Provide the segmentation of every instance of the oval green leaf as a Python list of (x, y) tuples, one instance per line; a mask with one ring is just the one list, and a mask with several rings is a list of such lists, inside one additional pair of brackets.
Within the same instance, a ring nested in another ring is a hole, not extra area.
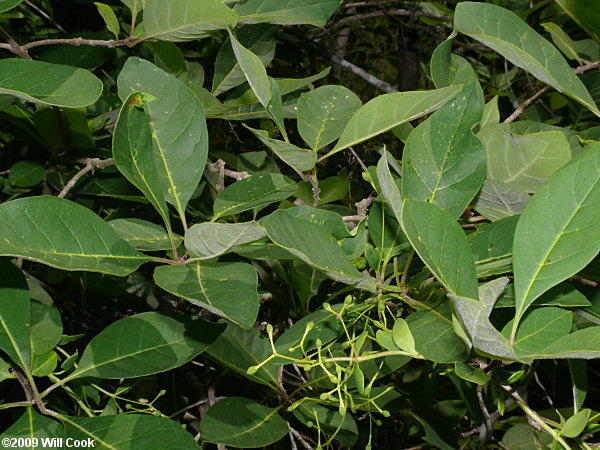
[(290, 178), (280, 174), (267, 174), (263, 175), (256, 175), (236, 182), (227, 187), (217, 198), (214, 203), (213, 207), (215, 218), (235, 214), (283, 200), (296, 192), (297, 186)]
[[(110, 220), (108, 224), (129, 244), (138, 250), (147, 251), (170, 250), (172, 248), (170, 239), (166, 230), (162, 227), (156, 224), (141, 219), (131, 218)], [(176, 246), (183, 242), (183, 238), (180, 235), (172, 234), (173, 240)]]
[(181, 450), (198, 450), (199, 447), (193, 436), (189, 433), (176, 422), (163, 417), (158, 417), (147, 414), (122, 414), (92, 417), (82, 417), (60, 416), (65, 428), (64, 435), (66, 439), (72, 439), (67, 442), (87, 442), (90, 438), (94, 443), (94, 448), (100, 448), (118, 450), (176, 449)]
[(270, 138), (266, 131), (253, 129), (244, 124), (245, 127), (250, 131), (264, 144), (268, 147), (283, 161), (295, 170), (300, 175), (314, 168), (317, 158), (316, 152), (298, 147), (290, 143)]
[(455, 26), (457, 30), (481, 42), (496, 51), (517, 66), (527, 71), (543, 82), (566, 94), (587, 107), (600, 117), (600, 111), (588, 91), (572, 70), (564, 58), (558, 50), (528, 25), (516, 14), (502, 7), (487, 3), (463, 2), (457, 5), (455, 12)]
[(323, 159), (344, 149), (369, 139), (386, 131), (436, 110), (462, 90), (462, 85), (445, 87), (441, 89), (426, 91), (416, 91), (385, 94), (377, 97), (368, 102), (355, 112), (346, 125), (336, 145)]
[(576, 273), (587, 265), (600, 252), (600, 170), (600, 143), (585, 150), (556, 172), (536, 193), (525, 209), (516, 227), (513, 251), (513, 262), (515, 281), (516, 309), (513, 337), (522, 314), (532, 302), (547, 290)]
[(181, 366), (205, 350), (219, 335), (226, 326), (211, 323), (201, 319), (196, 320), (185, 316), (170, 316), (153, 312), (145, 312), (119, 320), (113, 323), (92, 339), (84, 351), (78, 366), (74, 373), (70, 375), (69, 379), (91, 376), (114, 379), (139, 377), (169, 370)]
[(6, 258), (0, 258), (0, 349), (5, 352), (8, 356), (24, 370), (28, 372), (31, 358), (30, 334), (31, 328), (31, 307), (30, 296), (26, 280), (22, 272)]
[(75, 67), (17, 58), (0, 59), (0, 94), (9, 94), (20, 98), (26, 101), (64, 107), (75, 108), (87, 106), (96, 102), (102, 91), (102, 82), (89, 71)]
[(320, 0), (316, 2), (313, 0), (247, 0), (243, 2), (239, 2), (235, 10), (240, 16), (240, 22), (251, 24), (266, 22), (276, 24), (287, 25), (310, 24), (319, 27), (323, 27), (331, 15), (336, 11), (340, 4), (340, 0)]
[(134, 271), (143, 263), (151, 259), (130, 246), (105, 222), (89, 209), (68, 200), (50, 196), (40, 196), (14, 200), (0, 205), (0, 255), (18, 256), (62, 269), (100, 272), (120, 276), (124, 276)]
[(201, 422), (200, 431), (202, 441), (242, 448), (253, 448), (262, 447), (277, 442), (288, 433), (288, 425), (278, 414), (278, 410), (265, 407), (245, 398), (239, 397), (229, 397), (218, 402), (209, 409)]
[(332, 85), (326, 85), (301, 95), (297, 102), (298, 113), (297, 124), (300, 135), (311, 148), (316, 151), (336, 140), (341, 134), (350, 118), (363, 105), (358, 96), (348, 89), (342, 86)]
[(185, 247), (192, 254), (195, 259), (208, 259), (216, 257), (231, 250), (233, 247), (256, 241), (265, 237), (266, 233), (258, 222), (234, 223), (222, 223), (206, 222), (192, 226), (186, 233), (185, 238)]
[(264, 66), (259, 57), (255, 55), (252, 51), (243, 46), (237, 39), (233, 33), (229, 29), (229, 36), (233, 51), (241, 69), (243, 72), (252, 90), (262, 105), (266, 108), (271, 100), (271, 83), (268, 77)]
[(202, 103), (192, 90), (182, 82), (149, 62), (135, 57), (128, 59), (118, 78), (119, 95), (123, 100), (133, 92), (144, 92), (154, 97), (155, 101), (148, 101), (144, 107), (149, 119), (149, 125), (152, 131), (152, 158), (156, 159), (155, 165), (159, 178), (149, 175), (150, 182), (162, 189), (165, 200), (176, 208), (181, 218), (185, 223), (185, 208), (199, 183), (205, 167), (208, 151), (208, 133)]
[(222, 263), (194, 262), (183, 265), (171, 265), (157, 267), (154, 274), (154, 279), (157, 285), (170, 292), (246, 328), (253, 326), (256, 320), (260, 303), (257, 291), (258, 280), (256, 271), (251, 264), (243, 263)]
[(175, 2), (166, 2), (162, 0), (144, 0), (144, 28), (143, 39), (153, 38), (170, 41), (187, 41), (205, 37), (207, 31), (226, 28), (230, 26), (235, 26), (237, 22), (237, 14), (220, 0), (179, 0)]
[(308, 221), (295, 218), (283, 210), (278, 210), (264, 219), (262, 223), (266, 230), (269, 238), (277, 245), (284, 248), (311, 266), (323, 272), (332, 279), (348, 284), (355, 284), (368, 290), (374, 289), (374, 280), (364, 276), (356, 269), (332, 235), (321, 227)]

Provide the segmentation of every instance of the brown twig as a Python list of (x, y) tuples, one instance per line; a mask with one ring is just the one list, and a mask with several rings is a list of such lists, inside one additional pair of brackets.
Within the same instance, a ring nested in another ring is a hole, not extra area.
[(84, 175), (91, 171), (93, 172), (96, 169), (106, 168), (115, 164), (114, 160), (111, 158), (107, 159), (91, 158), (88, 158), (78, 161), (85, 164), (84, 168), (79, 171), (78, 173), (73, 176), (58, 195), (59, 198), (64, 198), (67, 194)]
[(398, 89), (386, 82), (378, 78), (359, 67), (336, 54), (329, 51), (316, 43), (309, 40), (301, 40), (281, 32), (277, 32), (277, 37), (286, 43), (298, 48), (307, 48), (315, 52), (355, 74), (374, 86), (387, 93), (393, 93), (398, 92)]
[(8, 43), (6, 44), (0, 44), (0, 48), (3, 48), (12, 52), (22, 58), (31, 60), (32, 59), (28, 53), (26, 49), (19, 45), (6, 30), (2, 27), (0, 27), (0, 33), (5, 36)]
[(225, 176), (233, 178), (239, 181), (251, 177), (249, 173), (245, 171), (241, 171), (241, 172), (229, 170), (225, 168), (225, 162), (220, 159), (213, 163), (207, 163), (206, 165), (209, 171), (215, 173), (219, 173), (219, 179), (215, 187), (219, 195), (225, 189), (224, 182)]
[(21, 47), (26, 50), (41, 46), (62, 44), (78, 46), (82, 45), (97, 46), (102, 46), (111, 48), (130, 45), (138, 42), (140, 39), (133, 38), (129, 37), (121, 40), (106, 40), (84, 39), (80, 37), (76, 38), (69, 38), (47, 39), (35, 41), (25, 44)]
[(341, 26), (356, 21), (377, 17), (392, 16), (415, 17), (426, 17), (434, 20), (447, 21), (452, 21), (452, 18), (428, 13), (420, 11), (414, 11), (403, 9), (396, 9), (392, 10), (383, 10), (349, 16), (338, 21), (333, 25), (336, 27)]
[[(509, 117), (505, 119), (503, 123), (511, 123), (515, 121), (529, 106), (537, 101), (546, 93), (551, 89), (551, 86), (545, 86), (531, 97), (518, 106), (515, 110)], [(573, 69), (576, 75), (584, 73), (590, 70), (600, 69), (600, 61), (596, 61)]]
[(305, 178), (308, 182), (309, 181), (312, 187), (313, 197), (313, 207), (317, 207), (320, 201), (320, 193), (321, 191), (316, 180), (314, 179), (312, 175), (306, 173)]
[(370, 196), (354, 204), (357, 209), (357, 214), (352, 216), (344, 216), (343, 219), (346, 222), (359, 222), (365, 218), (366, 218), (368, 209), (372, 204), (375, 200), (375, 197)]

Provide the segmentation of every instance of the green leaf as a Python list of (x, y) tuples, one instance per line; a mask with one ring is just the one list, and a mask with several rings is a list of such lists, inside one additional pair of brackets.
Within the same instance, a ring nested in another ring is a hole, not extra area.
[(271, 98), (266, 110), (269, 116), (274, 122), (281, 133), (285, 141), (289, 143), (289, 139), (285, 125), (286, 110), (284, 110), (283, 99), (279, 86), (275, 79), (271, 77), (268, 77), (271, 91)]
[(66, 107), (75, 108), (91, 105), (97, 101), (102, 91), (102, 84), (99, 79), (86, 70), (68, 66), (18, 58), (5, 58), (0, 61), (0, 94), (9, 94), (30, 102)]
[[(338, 320), (335, 314), (327, 310), (321, 309), (302, 318), (280, 336), (274, 344), (278, 354), (294, 358), (303, 358), (303, 352), (309, 352), (317, 348), (317, 340), (319, 340), (324, 344), (326, 344), (338, 336), (344, 331), (340, 320)], [(289, 360), (280, 358), (274, 362), (284, 364), (289, 364)], [(335, 305), (331, 308), (335, 311), (339, 311), (342, 305)], [(304, 337), (302, 348), (299, 347), (303, 337)], [(308, 325), (312, 322), (312, 328)], [(307, 325), (309, 329), (307, 332)]]
[(7, 11), (15, 7), (20, 4), (23, 0), (0, 0), (0, 13)]
[(237, 4), (235, 10), (240, 16), (240, 22), (249, 24), (266, 22), (275, 24), (286, 25), (309, 24), (319, 27), (323, 27), (327, 21), (340, 5), (340, 0), (321, 0), (317, 2), (313, 0), (243, 0)]
[(215, 218), (235, 214), (283, 200), (295, 193), (297, 188), (295, 183), (286, 176), (279, 174), (266, 174), (262, 175), (256, 175), (236, 182), (227, 187), (216, 199), (213, 207)]
[(32, 294), (31, 309), (31, 328), (30, 333), (31, 349), (34, 354), (40, 355), (48, 353), (56, 347), (61, 340), (63, 332), (63, 326), (60, 312), (52, 302), (48, 303), (34, 300)]
[(6, 258), (0, 258), (0, 349), (4, 352), (25, 371), (29, 370), (31, 355), (30, 337), (31, 325), (31, 302), (26, 280), (21, 271)]
[(446, 301), (434, 307), (424, 306), (406, 318), (408, 325), (414, 339), (416, 351), (428, 359), (436, 362), (445, 363), (452, 363), (465, 361), (468, 355), (468, 351), (462, 339), (455, 333), (452, 321), (452, 312), (449, 301)]
[[(205, 167), (208, 151), (208, 133), (202, 103), (189, 87), (173, 76), (159, 69), (151, 63), (135, 57), (130, 57), (118, 77), (119, 96), (123, 99), (133, 92), (143, 92), (157, 98), (147, 102), (143, 108), (149, 119), (149, 125), (152, 131), (152, 156), (155, 160), (155, 166), (159, 177), (148, 176), (150, 182), (162, 190), (165, 200), (176, 208), (185, 224), (185, 207), (198, 185)], [(200, 10), (205, 8), (204, 3)], [(126, 102), (124, 108), (128, 107)]]
[(190, 434), (176, 422), (163, 417), (158, 417), (147, 414), (119, 414), (94, 417), (82, 417), (60, 416), (65, 428), (65, 439), (71, 438), (75, 441), (85, 441), (91, 438), (94, 442), (94, 449), (129, 450), (143, 450), (153, 448), (192, 450), (198, 450), (198, 444)]
[(105, 23), (109, 31), (114, 35), (115, 39), (119, 39), (118, 38), (120, 27), (118, 19), (115, 14), (111, 7), (105, 4), (98, 2), (94, 2), (94, 3), (98, 9), (98, 11)]
[[(238, 86), (246, 81), (246, 77), (236, 58), (231, 42), (228, 38), (222, 45), (215, 62), (215, 73), (212, 84), (212, 93), (216, 96), (233, 88)], [(271, 62), (275, 54), (275, 49), (276, 45), (275, 36), (276, 27), (268, 24), (253, 26), (247, 26), (240, 28), (237, 32), (237, 37), (240, 43), (258, 57), (263, 65), (266, 66)]]
[(210, 347), (206, 350), (205, 355), (222, 365), (231, 369), (249, 379), (255, 382), (267, 385), (271, 387), (278, 386), (278, 367), (269, 363), (264, 364), (255, 372), (251, 374), (247, 373), (248, 368), (258, 365), (268, 358), (272, 352), (271, 346), (268, 340), (255, 328), (244, 329), (234, 324), (229, 323), (225, 330)]
[(524, 22), (521, 18), (511, 11), (492, 4), (471, 2), (464, 2), (457, 5), (455, 12), (455, 26), (457, 30), (481, 42), (496, 51), (517, 66), (529, 72), (538, 79), (571, 97), (587, 107), (600, 117), (600, 112), (586, 88), (571, 69), (568, 64), (558, 50)]
[(600, 143), (582, 152), (554, 174), (538, 191), (532, 199), (521, 216), (516, 228), (513, 251), (513, 262), (515, 281), (516, 306), (513, 336), (524, 312), (533, 301), (548, 289), (576, 273), (588, 264), (600, 252), (600, 216), (598, 206), (600, 202)]
[(538, 432), (533, 427), (528, 424), (518, 424), (510, 427), (504, 434), (501, 441), (506, 448), (510, 448), (512, 450), (529, 450), (541, 446), (552, 447), (553, 443), (553, 439), (551, 435), (542, 432)]
[(404, 197), (431, 202), (455, 217), (459, 217), (479, 190), (485, 177), (486, 160), (483, 145), (470, 129), (481, 120), (484, 105), (483, 92), (475, 79), (452, 101), (446, 104), (410, 133), (404, 149), (402, 169), (402, 193)]
[(567, 437), (571, 438), (575, 438), (581, 434), (585, 428), (587, 426), (591, 411), (591, 410), (587, 408), (580, 411), (569, 418), (564, 424), (561, 429), (560, 434)]
[(113, 158), (118, 169), (130, 182), (143, 192), (145, 196), (160, 214), (169, 233), (171, 229), (169, 213), (165, 197), (165, 187), (162, 182), (163, 168), (152, 139), (152, 129), (147, 112), (135, 106), (139, 103), (153, 100), (153, 98), (141, 93), (132, 93), (126, 100), (120, 112), (113, 137)]
[[(566, 282), (562, 282), (545, 292), (533, 302), (533, 305), (540, 306), (557, 306), (566, 308), (585, 307), (592, 304), (582, 293)], [(496, 304), (497, 308), (509, 307), (514, 308), (514, 284), (509, 284)]]
[[(145, 42), (144, 45), (150, 49), (154, 56), (154, 64), (161, 69), (177, 77), (183, 81), (184, 78), (188, 69), (183, 53), (174, 43), (165, 41), (155, 41), (151, 42)], [(202, 68), (201, 70), (202, 79), (204, 74)]]
[(430, 203), (407, 199), (403, 205), (401, 217), (401, 224), (405, 233), (418, 254), (436, 277), (452, 294), (475, 299), (478, 299), (477, 280), (475, 266), (466, 235), (451, 215)]
[(474, 367), (465, 363), (457, 362), (455, 365), (455, 371), (456, 375), (465, 380), (479, 385), (483, 385), (487, 384), (490, 380), (490, 376), (480, 369)]
[(69, 379), (91, 376), (114, 379), (139, 377), (169, 370), (181, 366), (205, 350), (219, 335), (225, 327), (218, 324), (213, 324), (204, 320), (183, 316), (171, 316), (153, 312), (145, 312), (119, 320), (110, 325), (92, 339), (85, 350), (74, 373), (69, 375)]
[(154, 275), (155, 282), (164, 289), (235, 323), (247, 328), (253, 326), (257, 316), (259, 307), (259, 300), (257, 290), (257, 274), (252, 265), (245, 263), (221, 263), (195, 262), (189, 264), (160, 266), (156, 268)]
[(357, 95), (345, 87), (336, 85), (325, 85), (301, 95), (297, 103), (298, 113), (297, 125), (300, 135), (311, 148), (316, 151), (336, 140), (341, 134), (352, 115), (362, 106), (362, 102)]
[[(569, 334), (573, 320), (572, 312), (561, 308), (552, 307), (536, 308), (525, 315), (517, 331), (514, 344), (515, 351), (520, 358), (536, 358), (537, 353), (557, 341)], [(509, 322), (505, 327), (502, 332), (506, 337), (510, 337), (512, 322)]]
[(25, 449), (34, 450), (41, 447), (42, 439), (51, 439), (63, 436), (63, 427), (61, 423), (51, 419), (36, 412), (33, 407), (28, 407), (18, 420), (11, 425), (0, 437), (0, 439), (27, 439), (33, 437), (39, 439), (38, 446), (19, 446), (20, 449)]
[(479, 287), (478, 291), (480, 300), (458, 296), (450, 294), (449, 296), (453, 302), (454, 310), (477, 352), (483, 355), (505, 360), (518, 360), (518, 359), (509, 341), (490, 323), (489, 316), (493, 308), (495, 303), (508, 283), (508, 278), (502, 277), (493, 280)]
[(252, 90), (262, 105), (266, 108), (271, 100), (271, 85), (264, 66), (259, 57), (240, 43), (232, 32), (228, 30), (231, 44), (236, 58)]
[(11, 185), (19, 187), (29, 187), (34, 186), (41, 182), (46, 177), (46, 169), (45, 165), (37, 161), (23, 160), (17, 162), (11, 167), (8, 178)]
[(593, 326), (575, 332), (561, 338), (544, 349), (537, 352), (538, 358), (557, 359), (596, 359), (600, 358), (600, 326)]
[(551, 34), (552, 39), (557, 48), (559, 48), (564, 55), (568, 58), (572, 60), (576, 60), (581, 64), (581, 59), (576, 51), (574, 46), (574, 42), (562, 28), (558, 25), (549, 21), (548, 23), (543, 23), (541, 24), (544, 29)]
[(279, 210), (266, 217), (262, 223), (266, 230), (269, 238), (276, 244), (284, 248), (312, 267), (322, 271), (334, 280), (349, 284), (356, 284), (360, 287), (369, 290), (374, 289), (374, 280), (361, 275), (345, 254), (331, 234), (314, 224), (304, 220), (294, 218), (283, 210)]
[(494, 96), (490, 101), (486, 103), (481, 121), (479, 125), (480, 130), (488, 126), (498, 124), (500, 121), (500, 115), (498, 105), (498, 96)]
[(565, 134), (559, 131), (547, 131), (522, 135), (512, 134), (509, 124), (490, 125), (479, 132), (478, 136), (484, 144), (488, 160), (487, 179), (502, 182), (514, 189), (524, 192), (535, 192), (550, 176), (571, 159), (571, 150)]
[(234, 223), (222, 223), (207, 222), (194, 225), (186, 232), (185, 239), (185, 246), (188, 251), (191, 252), (194, 258), (203, 259), (208, 259), (216, 257), (231, 250), (235, 246), (241, 245), (259, 240), (266, 236), (266, 232), (258, 222)]
[(344, 149), (362, 142), (391, 129), (401, 124), (415, 119), (436, 110), (462, 90), (462, 86), (451, 86), (437, 90), (405, 92), (386, 94), (377, 97), (368, 102), (355, 112), (346, 125), (336, 145), (323, 159)]
[(401, 318), (397, 318), (395, 322), (392, 330), (394, 343), (401, 349), (407, 352), (412, 353), (416, 352), (415, 346), (415, 342), (407, 322)]
[(250, 131), (264, 144), (268, 147), (283, 161), (295, 170), (300, 176), (304, 172), (310, 171), (314, 168), (317, 158), (316, 152), (309, 150), (300, 148), (290, 143), (270, 138), (266, 131), (253, 129), (245, 124), (243, 125)]
[(135, 271), (141, 264), (151, 259), (136, 250), (119, 237), (117, 233), (105, 222), (89, 209), (65, 199), (49, 196), (40, 196), (14, 200), (0, 205), (0, 254), (21, 257), (62, 269), (91, 271), (123, 276)]
[(475, 233), (469, 236), (470, 245), (477, 268), (477, 272), (479, 277), (486, 275), (505, 273), (512, 271), (512, 249), (515, 229), (519, 216), (511, 216), (489, 224), (485, 224)]
[(381, 194), (393, 212), (398, 222), (401, 220), (402, 208), (402, 198), (399, 186), (394, 179), (389, 167), (390, 160), (394, 161), (392, 155), (385, 149), (377, 165), (377, 174), (381, 190)]
[(277, 442), (288, 433), (288, 425), (278, 414), (278, 409), (272, 409), (258, 404), (248, 399), (240, 397), (229, 397), (218, 402), (207, 411), (200, 425), (200, 434), (203, 441), (241, 448), (253, 448), (262, 447)]
[[(320, 190), (319, 201), (317, 206), (321, 206), (326, 204), (345, 199), (349, 192), (349, 178), (344, 167), (336, 176), (332, 176), (318, 181), (318, 185)], [(308, 180), (298, 183), (298, 189), (295, 194), (298, 198), (308, 204), (314, 204), (314, 194), (312, 185)]]
[(599, 24), (600, 16), (600, 5), (594, 0), (557, 0), (557, 3), (566, 11), (568, 15), (593, 37), (598, 41), (600, 41), (600, 28)]
[(505, 183), (492, 180), (485, 180), (479, 193), (475, 200), (473, 207), (476, 211), (483, 215), (491, 221), (495, 221), (522, 213), (531, 198), (527, 193), (512, 188)]
[(174, 3), (161, 0), (143, 0), (144, 16), (144, 33), (142, 37), (146, 39), (155, 38), (170, 41), (183, 41), (199, 39), (206, 36), (206, 32), (211, 30), (224, 29), (235, 26), (237, 22), (237, 14), (220, 0), (179, 0)]
[(318, 427), (325, 434), (329, 436), (334, 436), (337, 441), (349, 448), (355, 448), (358, 437), (358, 431), (356, 423), (351, 414), (346, 414), (342, 416), (337, 409), (330, 406), (321, 405), (312, 401), (307, 401), (300, 404), (293, 412), (294, 416), (304, 424), (312, 423), (314, 427)]
[[(151, 222), (135, 218), (124, 218), (109, 221), (108, 224), (129, 244), (138, 250), (147, 251), (169, 250), (172, 248), (170, 239), (168, 234), (164, 228)], [(176, 246), (183, 242), (183, 237), (173, 234), (173, 240)]]

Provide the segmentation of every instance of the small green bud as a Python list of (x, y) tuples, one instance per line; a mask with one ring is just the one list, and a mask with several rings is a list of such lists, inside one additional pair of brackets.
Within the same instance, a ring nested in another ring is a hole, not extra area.
[(319, 397), (320, 399), (324, 401), (328, 399), (329, 395), (328, 393), (321, 393)]
[(314, 428), (314, 423), (312, 421), (308, 421), (306, 424), (306, 426), (310, 428)]
[(345, 305), (349, 305), (352, 304), (352, 297), (353, 296), (349, 295), (345, 297), (344, 302)]
[(330, 382), (334, 384), (337, 384), (339, 380), (338, 379), (336, 376), (332, 375), (329, 378)]
[(249, 375), (253, 375), (258, 371), (259, 367), (255, 366), (252, 366), (247, 369), (247, 374)]
[(339, 407), (339, 412), (341, 416), (345, 416), (347, 409), (346, 405), (345, 404), (341, 404)]
[(390, 417), (390, 412), (386, 410), (382, 410), (381, 413), (383, 416), (387, 418), (388, 417)]
[(267, 324), (266, 329), (267, 333), (270, 335), (274, 334), (273, 333), (273, 326), (271, 324)]
[(306, 325), (307, 330), (311, 330), (315, 325), (316, 324), (312, 321), (309, 321)]
[(375, 425), (379, 427), (382, 426), (383, 422), (381, 420), (375, 419), (374, 421)]
[(322, 345), (323, 344), (321, 339), (319, 338), (317, 338), (315, 342), (315, 343), (317, 347), (321, 347)]

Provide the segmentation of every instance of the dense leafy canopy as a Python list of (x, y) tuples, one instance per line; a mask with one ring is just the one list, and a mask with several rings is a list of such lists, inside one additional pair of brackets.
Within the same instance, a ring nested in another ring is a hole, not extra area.
[(4, 447), (40, 448), (47, 438), (92, 439), (95, 447), (125, 450), (163, 448), (294, 448), (589, 449), (600, 444), (598, 373), (600, 356), (600, 10), (596, 0), (490, 0), (486, 1), (182, 0), (40, 1), (0, 0), (0, 429)]

